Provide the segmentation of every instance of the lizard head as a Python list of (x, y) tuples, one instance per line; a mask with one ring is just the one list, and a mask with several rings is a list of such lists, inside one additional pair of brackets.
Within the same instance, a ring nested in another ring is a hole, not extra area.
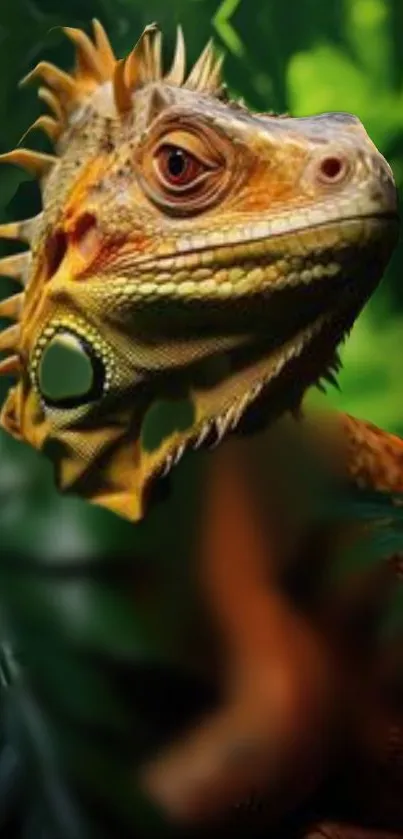
[(2, 364), (2, 372), (19, 376), (3, 407), (1, 423), (10, 433), (45, 451), (54, 461), (60, 489), (73, 491), (134, 520), (141, 518), (150, 483), (176, 463), (186, 449), (218, 441), (257, 409), (271, 416), (296, 407), (306, 389), (336, 364), (336, 349), (381, 277), (397, 238), (397, 195), (391, 170), (355, 116), (326, 113), (309, 119), (250, 113), (244, 106), (229, 100), (221, 80), (220, 62), (209, 43), (189, 75), (185, 76), (185, 47), (180, 29), (172, 69), (163, 73), (160, 34), (155, 25), (148, 27), (126, 60), (117, 61), (100, 23), (94, 22), (94, 41), (79, 30), (65, 30), (78, 49), (75, 69), (70, 75), (43, 61), (30, 75), (44, 80), (39, 93), (55, 113), (36, 121), (55, 141), (57, 155), (44, 155), (21, 148), (2, 156), (3, 161), (28, 168), (40, 177), (44, 211), (33, 220), (1, 226), (1, 236), (28, 241), (29, 251), (2, 260), (0, 274), (19, 277), (25, 291), (1, 304), (0, 315), (18, 320), (1, 335), (0, 348), (11, 353)]

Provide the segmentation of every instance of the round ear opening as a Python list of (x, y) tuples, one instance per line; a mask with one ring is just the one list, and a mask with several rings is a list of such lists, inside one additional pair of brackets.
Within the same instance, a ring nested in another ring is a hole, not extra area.
[(55, 334), (44, 349), (38, 368), (38, 384), (41, 395), (47, 405), (59, 408), (72, 408), (94, 401), (102, 396), (104, 390), (105, 372), (103, 363), (91, 346), (73, 333), (65, 332), (60, 332)]

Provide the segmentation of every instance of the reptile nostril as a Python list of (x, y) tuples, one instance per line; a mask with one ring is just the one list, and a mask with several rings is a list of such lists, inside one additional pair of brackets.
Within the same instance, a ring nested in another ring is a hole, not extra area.
[(344, 158), (338, 155), (330, 155), (323, 158), (320, 163), (318, 171), (320, 179), (325, 183), (331, 184), (340, 182), (345, 176), (347, 172), (347, 164)]

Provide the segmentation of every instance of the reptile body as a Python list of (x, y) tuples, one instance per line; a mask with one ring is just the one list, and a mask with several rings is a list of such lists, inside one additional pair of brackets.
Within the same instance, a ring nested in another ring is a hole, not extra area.
[[(302, 618), (279, 586), (275, 541), (260, 521), (245, 463), (256, 444), (236, 436), (257, 416), (266, 429), (290, 412), (298, 416), (305, 391), (323, 376), (331, 376), (338, 365), (337, 348), (381, 278), (397, 239), (397, 195), (391, 170), (354, 115), (330, 114), (300, 119), (253, 113), (229, 98), (221, 78), (221, 64), (209, 44), (190, 74), (186, 75), (184, 38), (179, 30), (173, 65), (167, 73), (162, 70), (160, 33), (155, 25), (147, 28), (127, 59), (118, 62), (99, 23), (94, 23), (94, 42), (77, 30), (65, 30), (77, 47), (77, 65), (70, 75), (42, 61), (29, 77), (42, 80), (41, 94), (54, 112), (36, 123), (55, 141), (55, 157), (19, 148), (2, 156), (3, 162), (25, 166), (40, 177), (44, 210), (36, 219), (0, 226), (0, 236), (29, 242), (29, 251), (0, 261), (0, 274), (20, 279), (24, 291), (1, 304), (0, 315), (17, 320), (0, 338), (0, 347), (10, 353), (1, 370), (18, 375), (1, 413), (4, 429), (52, 457), (59, 489), (76, 493), (137, 523), (144, 516), (154, 483), (167, 475), (190, 449), (221, 445), (210, 457), (211, 487), (206, 505), (200, 563), (206, 607), (214, 613), (231, 665), (223, 677), (227, 699), (215, 715), (145, 771), (144, 785), (172, 817), (192, 821), (227, 810), (246, 796), (251, 786), (268, 797), (270, 813), (278, 816), (288, 808), (312, 792), (321, 774), (325, 733), (335, 717), (331, 696), (332, 628)], [(331, 457), (332, 468), (355, 485), (403, 493), (403, 442), (361, 421), (341, 415), (291, 421)], [(383, 720), (384, 706), (375, 697), (362, 728), (362, 754), (378, 768), (393, 728), (401, 740), (401, 714)], [(400, 757), (384, 774), (390, 793), (378, 830), (402, 829)], [(260, 747), (235, 762), (221, 759), (239, 733)], [(371, 730), (382, 731), (381, 749), (365, 740)], [(257, 449), (266, 452), (265, 432)], [(353, 702), (345, 717), (354, 720)], [(64, 374), (52, 378), (52, 365)], [(306, 775), (294, 769), (307, 763)]]

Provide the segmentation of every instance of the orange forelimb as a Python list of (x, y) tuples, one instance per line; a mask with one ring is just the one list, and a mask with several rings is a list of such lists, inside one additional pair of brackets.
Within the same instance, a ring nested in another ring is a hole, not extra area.
[[(346, 774), (346, 785), (358, 778), (357, 807), (370, 796), (372, 811), (387, 822), (403, 818), (398, 792), (399, 778), (386, 764), (389, 738), (393, 729), (401, 732), (402, 716), (389, 717), (376, 694), (358, 674), (356, 685), (323, 631), (300, 614), (277, 583), (278, 548), (274, 531), (271, 535), (261, 521), (248, 469), (244, 469), (247, 452), (241, 442), (222, 447), (213, 459), (206, 505), (200, 563), (201, 589), (223, 646), (223, 704), (213, 716), (203, 721), (144, 770), (143, 779), (146, 790), (174, 820), (196, 823), (227, 814), (241, 801), (252, 795), (265, 798), (265, 814), (273, 824), (313, 793), (330, 767), (340, 733), (344, 748), (350, 740), (365, 756)], [(399, 475), (393, 459), (403, 457), (402, 440), (342, 414), (332, 425), (321, 427), (330, 450), (334, 442), (345, 472), (352, 480), (382, 489), (403, 490), (403, 469)], [(358, 835), (359, 827), (343, 827), (347, 837)], [(323, 826), (324, 835), (333, 835), (329, 827)]]

